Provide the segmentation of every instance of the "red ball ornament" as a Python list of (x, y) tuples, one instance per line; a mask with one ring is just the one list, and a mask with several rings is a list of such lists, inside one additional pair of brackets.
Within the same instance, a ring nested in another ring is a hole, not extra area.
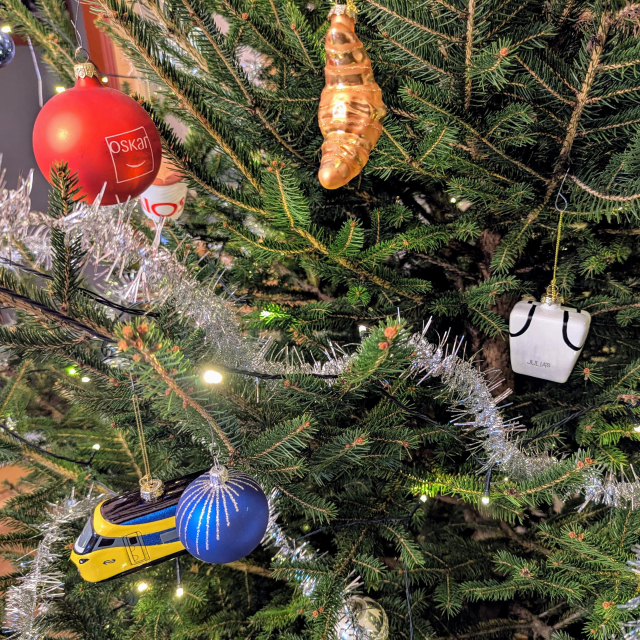
[(33, 146), (37, 164), (44, 175), (50, 182), (50, 169), (54, 162), (67, 162), (71, 173), (78, 173), (80, 187), (91, 204), (107, 182), (101, 205), (113, 205), (139, 195), (152, 184), (160, 168), (162, 154), (160, 137), (156, 127), (146, 111), (134, 100), (122, 92), (103, 86), (97, 77), (94, 65), (88, 62), (75, 65), (76, 86), (59, 94), (48, 101), (40, 111), (33, 130)]

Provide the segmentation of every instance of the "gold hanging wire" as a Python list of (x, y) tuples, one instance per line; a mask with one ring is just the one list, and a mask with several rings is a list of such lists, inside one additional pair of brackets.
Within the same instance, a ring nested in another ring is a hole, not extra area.
[[(553, 271), (553, 276), (550, 284), (547, 288), (545, 297), (542, 301), (547, 304), (561, 304), (563, 301), (557, 286), (557, 271), (562, 231), (563, 216), (568, 206), (568, 201), (562, 193), (562, 189), (570, 168), (567, 168), (554, 203), (555, 208), (559, 213), (555, 251)], [(561, 209), (557, 201), (562, 200), (562, 207)]]
[(143, 461), (144, 476), (139, 480), (140, 488), (140, 494), (143, 500), (148, 501), (152, 501), (161, 496), (164, 491), (164, 487), (163, 482), (159, 479), (154, 479), (151, 474), (144, 431), (141, 418), (139, 404), (132, 376), (130, 376), (132, 388), (132, 402), (138, 435), (139, 442)]

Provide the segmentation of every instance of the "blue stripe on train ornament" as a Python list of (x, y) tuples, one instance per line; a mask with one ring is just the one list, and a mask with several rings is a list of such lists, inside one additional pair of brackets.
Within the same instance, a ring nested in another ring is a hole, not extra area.
[(262, 488), (248, 475), (220, 466), (214, 466), (211, 470), (193, 481), (182, 494), (176, 511), (176, 523), (179, 539), (190, 554), (206, 563), (221, 564), (236, 561), (252, 552), (260, 543), (267, 528), (269, 513), (268, 501)]

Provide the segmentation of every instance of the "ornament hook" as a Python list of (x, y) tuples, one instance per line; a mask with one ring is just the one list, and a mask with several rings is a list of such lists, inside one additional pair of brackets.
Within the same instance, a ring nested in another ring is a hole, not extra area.
[[(89, 62), (90, 57), (88, 51), (81, 46), (80, 46), (78, 47), (77, 47), (74, 53), (74, 57), (76, 62), (79, 63), (85, 63)], [(80, 60), (80, 54), (83, 53), (85, 57), (86, 56), (84, 60)]]

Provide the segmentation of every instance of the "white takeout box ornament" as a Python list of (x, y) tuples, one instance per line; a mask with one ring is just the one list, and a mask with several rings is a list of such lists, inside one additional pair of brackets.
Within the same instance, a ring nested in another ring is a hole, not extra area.
[(560, 383), (566, 382), (581, 353), (589, 330), (591, 317), (588, 312), (560, 305), (560, 300), (546, 298), (544, 302), (520, 301), (514, 307), (510, 315), (509, 324), (511, 366), (514, 372)]

